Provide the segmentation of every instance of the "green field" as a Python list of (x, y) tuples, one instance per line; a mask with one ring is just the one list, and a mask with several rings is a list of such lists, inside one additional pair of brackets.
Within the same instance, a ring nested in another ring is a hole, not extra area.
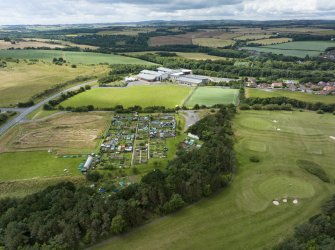
[[(75, 176), (81, 174), (77, 168), (80, 163), (86, 159), (80, 158), (57, 158), (54, 154), (50, 154), (45, 151), (35, 151), (33, 152), (24, 152), (2, 153), (0, 155), (0, 181), (7, 181), (24, 179), (41, 178), (49, 177), (66, 176)], [(69, 173), (67, 174), (64, 173), (64, 169), (68, 169)]]
[(62, 57), (67, 61), (74, 64), (97, 64), (101, 63), (116, 64), (135, 64), (148, 65), (153, 64), (136, 58), (132, 58), (118, 55), (86, 52), (56, 51), (58, 50), (0, 50), (0, 57), (6, 58), (11, 57), (9, 58), (22, 59), (37, 59), (49, 61), (51, 62), (53, 58), (57, 58)]
[(268, 45), (279, 44), (291, 42), (293, 40), (290, 38), (266, 38), (268, 39), (263, 39), (252, 41), (250, 41), (246, 44), (253, 44)]
[(69, 106), (74, 107), (93, 105), (96, 107), (103, 108), (114, 107), (117, 105), (122, 105), (126, 107), (137, 105), (144, 107), (151, 106), (164, 106), (168, 108), (175, 108), (177, 104), (181, 106), (193, 88), (175, 85), (153, 85), (151, 86), (134, 86), (122, 88), (98, 88), (90, 90), (73, 97), (60, 104), (65, 107)]
[(194, 38), (196, 39), (192, 39), (192, 43), (200, 46), (217, 48), (221, 48), (233, 45), (235, 42), (235, 41), (227, 39), (215, 38)]
[(279, 54), (284, 54), (282, 55), (288, 56), (305, 57), (306, 55), (311, 56), (316, 56), (321, 55), (319, 54), (323, 52), (329, 47), (333, 47), (335, 46), (335, 42), (333, 41), (297, 41), (295, 42), (286, 43), (280, 44), (263, 46), (261, 47), (243, 47), (242, 49), (259, 51), (260, 52)]
[(236, 89), (229, 89), (218, 87), (198, 87), (194, 92), (185, 104), (187, 107), (192, 107), (196, 104), (203, 105), (205, 105), (209, 107), (214, 105), (217, 104), (234, 104), (236, 105), (238, 101), (238, 92), (240, 92)]
[(327, 96), (311, 94), (300, 92), (296, 92), (281, 90), (266, 91), (264, 90), (250, 88), (246, 88), (246, 96), (249, 97), (269, 98), (270, 97), (282, 97), (284, 96), (290, 98), (312, 103), (320, 102), (328, 104), (335, 103), (335, 96)]
[[(124, 249), (269, 249), (274, 245), (292, 232), (294, 227), (320, 211), (320, 205), (334, 193), (335, 189), (334, 184), (328, 184), (298, 167), (296, 160), (305, 159), (319, 164), (333, 180), (335, 176), (335, 170), (332, 164), (335, 160), (334, 150), (335, 144), (328, 136), (334, 135), (335, 115), (319, 115), (312, 112), (287, 112), (245, 111), (237, 115), (234, 124), (237, 139), (236, 148), (238, 163), (238, 170), (231, 186), (213, 197), (204, 200), (173, 214), (154, 221), (142, 227), (132, 230), (128, 234), (114, 238), (94, 248), (103, 250)], [(248, 159), (252, 156), (257, 156), (261, 159), (259, 163), (253, 163)], [(272, 204), (273, 199), (278, 199), (281, 205), (277, 206)], [(293, 199), (298, 199), (298, 205), (293, 204)], [(289, 202), (283, 203), (282, 198), (287, 198)], [(277, 131), (274, 127), (280, 127), (282, 131)]]

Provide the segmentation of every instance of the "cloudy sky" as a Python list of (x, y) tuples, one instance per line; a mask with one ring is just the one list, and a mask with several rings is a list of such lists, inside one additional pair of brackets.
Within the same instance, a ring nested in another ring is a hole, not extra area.
[(103, 23), (136, 21), (153, 20), (182, 20), (227, 19), (238, 19), (242, 20), (249, 19), (259, 20), (290, 19), (335, 19), (335, 0), (169, 0), (58, 0), (0, 0), (0, 25), (17, 24), (58, 24), (81, 23)]

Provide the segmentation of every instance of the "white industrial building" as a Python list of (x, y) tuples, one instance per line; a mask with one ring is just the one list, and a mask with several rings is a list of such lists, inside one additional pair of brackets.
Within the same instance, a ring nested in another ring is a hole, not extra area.
[(159, 71), (146, 70), (142, 70), (138, 76), (138, 79), (145, 81), (152, 82), (159, 81), (163, 81), (168, 79), (169, 78), (169, 74), (165, 72)]

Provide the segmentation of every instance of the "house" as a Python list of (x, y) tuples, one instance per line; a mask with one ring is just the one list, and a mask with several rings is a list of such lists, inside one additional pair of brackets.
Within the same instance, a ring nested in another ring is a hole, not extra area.
[(258, 87), (257, 86), (256, 78), (250, 77), (248, 77), (247, 82), (247, 87), (254, 88)]
[(283, 87), (283, 83), (281, 82), (273, 82), (271, 85), (271, 86), (273, 89), (276, 88), (282, 88)]
[(322, 89), (325, 91), (330, 93), (331, 92), (335, 92), (335, 86), (326, 86)]

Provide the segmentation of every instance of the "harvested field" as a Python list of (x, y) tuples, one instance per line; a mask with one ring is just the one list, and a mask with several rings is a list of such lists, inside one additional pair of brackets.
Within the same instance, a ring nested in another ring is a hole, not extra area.
[(97, 46), (85, 45), (81, 44), (77, 44), (67, 41), (61, 40), (47, 39), (37, 38), (29, 39), (31, 38), (26, 38), (23, 40), (30, 41), (34, 41), (46, 43), (50, 43), (63, 46), (66, 47), (78, 47), (82, 49), (90, 49), (94, 50), (98, 48)]
[(252, 41), (250, 41), (246, 44), (252, 44), (269, 45), (278, 44), (291, 42), (293, 40), (290, 38), (270, 38), (268, 39), (263, 39)]
[(16, 127), (3, 136), (0, 145), (0, 152), (27, 151), (46, 149), (45, 150), (51, 149), (60, 153), (88, 153), (94, 151), (101, 135), (105, 130), (109, 116), (109, 113), (87, 113), (83, 114), (73, 113), (64, 113), (47, 119), (25, 123)]
[(57, 48), (65, 48), (66, 46), (64, 45), (48, 43), (49, 42), (35, 41), (16, 41), (14, 45), (10, 42), (4, 41), (5, 40), (0, 40), (0, 50), (5, 50), (10, 48), (19, 49), (23, 49), (29, 47), (37, 48), (40, 47), (47, 47), (52, 49)]
[(265, 39), (270, 38), (271, 35), (261, 34), (257, 34), (253, 35), (249, 35), (239, 36), (233, 39), (236, 40), (243, 40), (241, 41), (254, 40)]

